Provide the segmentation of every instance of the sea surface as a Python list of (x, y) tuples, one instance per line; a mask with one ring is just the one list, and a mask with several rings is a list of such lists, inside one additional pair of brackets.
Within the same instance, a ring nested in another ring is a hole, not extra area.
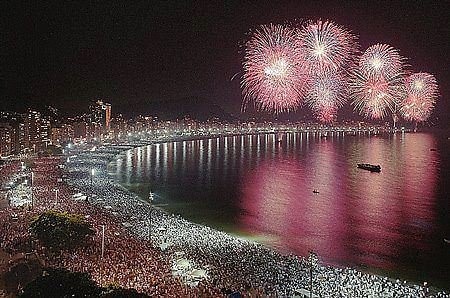
[[(109, 166), (109, 172), (120, 183), (145, 198), (154, 193), (153, 204), (193, 221), (240, 236), (260, 241), (284, 253), (292, 253), (304, 256), (310, 251), (318, 253), (324, 263), (340, 266), (349, 266), (392, 277), (428, 283), (443, 288), (450, 289), (450, 243), (443, 241), (450, 238), (450, 144), (446, 134), (432, 133), (402, 133), (381, 135), (330, 133), (325, 136), (317, 133), (284, 133), (234, 136), (196, 140), (160, 143), (127, 151)], [(355, 167), (360, 162), (381, 165), (381, 173), (374, 173)]]

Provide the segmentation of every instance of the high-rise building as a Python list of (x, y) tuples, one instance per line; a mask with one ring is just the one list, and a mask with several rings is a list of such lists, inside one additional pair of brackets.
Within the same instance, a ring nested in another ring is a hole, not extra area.
[(120, 113), (115, 118), (111, 119), (111, 130), (113, 134), (116, 138), (119, 138), (127, 132), (129, 128), (127, 122)]
[(29, 110), (24, 120), (24, 131), (25, 135), (24, 138), (25, 142), (25, 147), (34, 152), (38, 152), (44, 150), (50, 142), (50, 121), (43, 118), (39, 112), (35, 111)]
[(15, 149), (14, 153), (17, 154), (21, 153), (24, 151), (25, 147), (25, 124), (22, 122), (16, 122), (13, 124), (15, 131)]
[(12, 154), (18, 154), (24, 151), (25, 145), (25, 133), (23, 119), (24, 115), (14, 112), (7, 112), (3, 111), (5, 112), (0, 112), (0, 125), (8, 127), (8, 130), (10, 130), (12, 149)]
[(14, 131), (13, 127), (6, 123), (0, 123), (0, 156), (8, 156), (14, 153), (15, 144), (14, 143)]
[(103, 108), (105, 111), (105, 124), (106, 132), (109, 132), (110, 128), (111, 116), (111, 104), (107, 103), (105, 103), (103, 104)]
[(102, 135), (103, 128), (101, 124), (94, 122), (90, 122), (92, 123), (87, 123), (86, 128), (86, 138), (92, 140), (100, 140)]
[(94, 123), (100, 124), (103, 129), (103, 132), (107, 132), (110, 130), (111, 116), (111, 104), (99, 100), (89, 106), (91, 117), (91, 122)]
[(74, 137), (74, 129), (72, 125), (68, 124), (63, 124), (59, 126), (51, 128), (51, 143), (54, 145), (60, 145), (73, 141)]
[(84, 121), (82, 120), (78, 120), (72, 123), (73, 128), (74, 138), (81, 139), (83, 139), (87, 137), (87, 123)]

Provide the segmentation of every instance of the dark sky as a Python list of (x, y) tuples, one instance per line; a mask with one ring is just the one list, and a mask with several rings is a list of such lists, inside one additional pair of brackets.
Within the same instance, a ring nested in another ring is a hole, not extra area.
[(38, 0), (20, 4), (15, 1), (1, 1), (0, 7), (1, 41), (0, 95), (1, 103), (0, 109), (18, 109), (22, 107), (41, 103), (50, 104), (68, 111), (76, 111), (87, 105), (90, 100), (103, 98), (115, 105), (134, 108), (133, 103), (147, 101), (162, 101), (190, 96), (199, 96), (211, 99), (231, 111), (239, 111), (241, 100), (239, 80), (230, 81), (231, 77), (241, 70), (242, 46), (249, 29), (271, 22), (277, 23), (299, 19), (317, 18), (328, 19), (345, 26), (360, 37), (360, 42), (363, 50), (375, 42), (388, 43), (398, 49), (415, 71), (425, 71), (435, 74), (440, 85), (442, 96), (437, 107), (441, 118), (448, 113), (448, 97), (449, 93), (448, 72), (450, 64), (450, 13), (448, 1), (376, 1), (369, 3), (365, 1), (348, 2), (340, 1), (226, 1), (222, 2), (210, 1), (106, 1), (102, 3), (95, 1), (87, 1), (82, 4), (70, 1), (57, 1), (50, 5)]

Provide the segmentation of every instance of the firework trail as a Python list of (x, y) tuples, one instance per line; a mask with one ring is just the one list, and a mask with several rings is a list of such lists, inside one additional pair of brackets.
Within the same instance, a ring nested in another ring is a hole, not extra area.
[[(376, 119), (384, 118), (389, 113), (395, 113), (398, 105), (405, 95), (404, 81), (403, 62), (396, 50), (388, 45), (382, 45), (378, 44), (368, 48), (360, 58), (358, 66), (352, 70), (349, 85), (350, 97), (355, 110), (367, 118)], [(399, 59), (382, 59), (379, 57), (399, 57)]]
[(244, 98), (244, 108), (250, 102), (254, 102), (257, 108), (277, 113), (294, 110), (298, 108), (304, 96), (305, 88), (308, 85), (309, 77), (304, 67), (304, 55), (301, 49), (295, 46), (295, 35), (292, 29), (281, 25), (270, 25), (266, 26), (261, 26), (252, 36), (246, 45), (246, 51), (244, 61), (244, 73), (242, 83)]
[(428, 73), (415, 73), (406, 78), (405, 84), (406, 90), (406, 96), (401, 105), (400, 112), (404, 119), (409, 121), (422, 122), (428, 119), (431, 113), (439, 94), (437, 82), (434, 76)]

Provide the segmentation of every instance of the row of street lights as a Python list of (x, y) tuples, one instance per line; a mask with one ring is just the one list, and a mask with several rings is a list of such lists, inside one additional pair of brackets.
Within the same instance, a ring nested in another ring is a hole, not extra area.
[(93, 178), (95, 174), (95, 170), (93, 167), (91, 170), (90, 180), (91, 188), (93, 187)]
[[(105, 241), (105, 225), (101, 225), (102, 229), (102, 233), (101, 248), (101, 258), (103, 261), (104, 257)], [(91, 168), (90, 175), (90, 180), (91, 190), (93, 186), (93, 178), (95, 174), (95, 168)]]
[(34, 173), (32, 170), (31, 175), (31, 207), (33, 210), (34, 206), (34, 196), (33, 192), (34, 184)]
[[(105, 241), (105, 230), (106, 226), (105, 225), (101, 225), (102, 229), (102, 233), (101, 248), (101, 257), (102, 261), (104, 259)], [(95, 174), (95, 168), (91, 168), (90, 175), (90, 180), (91, 190), (93, 186), (93, 178)]]

